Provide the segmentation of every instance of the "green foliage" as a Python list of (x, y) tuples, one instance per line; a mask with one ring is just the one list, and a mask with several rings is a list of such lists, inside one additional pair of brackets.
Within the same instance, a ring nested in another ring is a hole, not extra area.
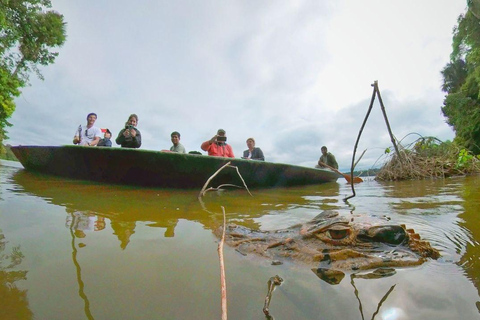
[(454, 153), (456, 156), (456, 151), (457, 147), (453, 143), (449, 141), (443, 142), (435, 137), (430, 136), (428, 137), (422, 137), (417, 140), (413, 145), (412, 149), (414, 153), (420, 156), (425, 157), (439, 157), (450, 156)]
[(0, 150), (0, 159), (8, 160), (13, 161), (19, 161), (11, 150), (11, 146), (9, 145), (2, 145), (3, 149), (4, 150)]
[(475, 1), (468, 1), (468, 9), (466, 13), (459, 16), (458, 21), (458, 25), (454, 30), (452, 49), (451, 60), (442, 71), (443, 81), (442, 89), (447, 93), (442, 110), (443, 114), (447, 119), (447, 123), (453, 127), (456, 133), (456, 142), (475, 154), (480, 154), (480, 22), (478, 9)]
[(7, 138), (5, 128), (12, 125), (6, 120), (13, 114), (15, 107), (14, 98), (20, 95), (20, 89), (28, 84), (29, 74), (34, 71), (42, 80), (43, 78), (37, 66), (52, 64), (59, 53), (51, 50), (62, 45), (66, 39), (65, 25), (62, 15), (54, 11), (45, 11), (52, 6), (50, 0), (0, 0), (0, 152), (2, 147), (1, 142)]
[(467, 76), (467, 71), (465, 62), (461, 59), (459, 59), (448, 63), (441, 72), (444, 79), (444, 82), (441, 89), (445, 92), (454, 92), (458, 91), (463, 83), (464, 83)]
[(464, 149), (463, 149), (459, 152), (458, 157), (457, 164), (457, 168), (464, 168), (466, 167), (471, 163), (474, 158), (474, 157), (468, 150)]

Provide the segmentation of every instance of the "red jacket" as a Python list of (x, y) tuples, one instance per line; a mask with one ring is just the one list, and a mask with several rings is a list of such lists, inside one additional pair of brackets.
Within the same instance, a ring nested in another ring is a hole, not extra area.
[(212, 143), (211, 144), (209, 140), (202, 143), (201, 148), (202, 150), (207, 151), (209, 156), (213, 156), (228, 157), (233, 158), (235, 157), (232, 149), (230, 145), (226, 144), (223, 144), (219, 145), (216, 143)]

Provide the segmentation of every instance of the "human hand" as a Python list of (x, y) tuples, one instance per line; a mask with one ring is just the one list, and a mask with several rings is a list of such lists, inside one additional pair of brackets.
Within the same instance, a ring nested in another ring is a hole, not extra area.
[(136, 135), (136, 131), (134, 129), (130, 129), (130, 133), (131, 137), (135, 137)]
[(78, 136), (75, 136), (73, 140), (73, 144), (77, 144), (80, 143), (80, 140)]
[(214, 143), (216, 140), (218, 136), (219, 135), (215, 135), (210, 139), (210, 143)]

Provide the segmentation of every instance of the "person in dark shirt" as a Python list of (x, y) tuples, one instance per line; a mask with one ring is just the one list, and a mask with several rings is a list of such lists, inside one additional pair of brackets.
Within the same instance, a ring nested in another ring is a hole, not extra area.
[[(111, 133), (108, 128), (105, 130), (104, 137), (102, 140), (101, 138), (97, 145), (97, 146), (102, 147), (112, 147), (112, 143), (110, 139), (111, 139)], [(104, 130), (103, 128), (102, 131)]]
[(260, 148), (255, 147), (255, 142), (254, 138), (248, 138), (246, 141), (248, 149), (243, 152), (243, 159), (247, 159), (265, 161), (265, 158), (263, 152)]
[(138, 116), (135, 114), (131, 114), (128, 119), (125, 125), (125, 128), (120, 131), (115, 141), (119, 145), (123, 148), (139, 148), (141, 145), (141, 133), (136, 127), (138, 124)]
[(322, 155), (319, 160), (318, 162), (318, 166), (321, 167), (325, 167), (324, 163), (325, 164), (332, 167), (336, 169), (338, 169), (338, 164), (336, 160), (334, 155), (328, 151), (326, 146), (322, 146), (321, 151), (322, 151)]

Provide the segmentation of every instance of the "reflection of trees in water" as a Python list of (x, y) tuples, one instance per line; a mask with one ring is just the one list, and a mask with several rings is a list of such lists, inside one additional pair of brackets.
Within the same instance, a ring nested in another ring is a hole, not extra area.
[(23, 270), (16, 270), (16, 267), (21, 264), (24, 257), (19, 247), (13, 247), (11, 254), (4, 253), (7, 241), (0, 229), (0, 319), (33, 319), (33, 314), (28, 305), (27, 290), (21, 290), (16, 287), (15, 282), (22, 280), (26, 280), (27, 271)]
[[(466, 244), (464, 253), (458, 262), (458, 265), (462, 267), (465, 271), (469, 280), (473, 283), (480, 295), (480, 225), (478, 222), (478, 215), (480, 211), (480, 178), (475, 176), (465, 178), (463, 194), (464, 204), (463, 202), (464, 211), (465, 212), (459, 215), (460, 220), (459, 225), (468, 231), (471, 236), (471, 239), (464, 239)], [(480, 312), (480, 302), (477, 301), (477, 307)]]

